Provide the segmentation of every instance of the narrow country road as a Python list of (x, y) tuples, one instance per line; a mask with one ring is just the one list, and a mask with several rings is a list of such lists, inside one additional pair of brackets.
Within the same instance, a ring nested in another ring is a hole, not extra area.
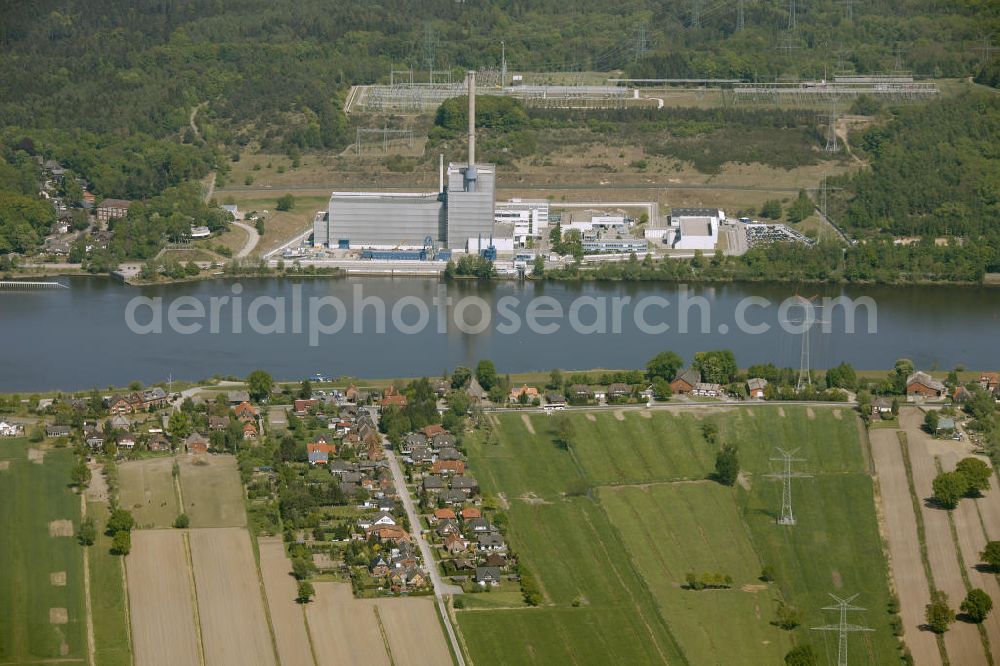
[(459, 666), (465, 666), (464, 658), (448, 613), (444, 599), (445, 594), (461, 593), (461, 587), (445, 584), (437, 568), (431, 549), (422, 532), (420, 520), (406, 484), (406, 479), (395, 453), (388, 448), (388, 443), (383, 437), (383, 444), (393, 478), (394, 484), (400, 497), (409, 520), (412, 533), (416, 540), (427, 570), (430, 576), (437, 604)]
[(260, 240), (260, 236), (255, 227), (240, 221), (232, 221), (234, 225), (244, 230), (247, 234), (248, 238), (244, 246), (236, 253), (235, 258), (246, 258), (254, 250)]

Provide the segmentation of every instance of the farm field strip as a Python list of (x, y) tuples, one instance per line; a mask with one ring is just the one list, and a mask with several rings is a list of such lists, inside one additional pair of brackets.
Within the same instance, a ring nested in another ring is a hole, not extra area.
[(243, 487), (240, 479), (235, 458), (229, 455), (208, 455), (206, 456), (178, 456), (177, 460), (180, 467), (179, 479), (184, 503), (184, 511), (188, 514), (191, 528), (246, 527), (246, 519)]
[(282, 664), (306, 665), (315, 663), (313, 657), (306, 628), (304, 609), (295, 600), (297, 593), (295, 581), (290, 575), (291, 563), (285, 551), (281, 537), (259, 538), (260, 566), (279, 657)]
[(160, 457), (126, 462), (118, 465), (120, 506), (132, 512), (139, 528), (161, 528), (170, 527), (180, 511), (177, 501), (172, 473), (175, 457)]
[(895, 429), (872, 429), (869, 434), (884, 516), (884, 526), (896, 593), (900, 602), (900, 614), (904, 627), (904, 638), (917, 664), (939, 666), (942, 662), (935, 635), (920, 628), (925, 622), (924, 609), (930, 601), (930, 587), (925, 575), (920, 550), (917, 525), (897, 433)]
[(360, 600), (355, 601), (369, 604), (377, 608), (387, 636), (393, 663), (397, 666), (421, 666), (425, 664), (451, 664), (453, 661), (438, 618), (433, 599), (429, 597), (425, 598), (413, 597), (414, 598), (382, 599), (372, 601)]
[(0, 525), (5, 526), (6, 536), (0, 539), (0, 634), (0, 663), (22, 663), (53, 659), (78, 660), (83, 663), (88, 659), (82, 550), (73, 536), (80, 519), (81, 502), (79, 496), (68, 489), (69, 472), (76, 459), (69, 449), (49, 449), (30, 461), (27, 439), (4, 439), (0, 448), (0, 462), (6, 463), (0, 471)]
[(316, 596), (307, 607), (306, 612), (319, 666), (341, 666), (345, 664), (369, 664), (375, 666), (388, 666), (393, 662), (388, 654), (372, 607), (356, 603), (349, 585), (341, 583), (315, 582)]
[[(132, 662), (132, 654), (129, 636), (127, 603), (124, 582), (124, 565), (121, 558), (110, 553), (112, 539), (102, 532), (89, 550), (91, 602), (95, 641), (96, 663), (102, 666), (129, 666)], [(108, 505), (104, 502), (88, 502), (88, 515), (94, 517), (99, 527), (103, 526), (108, 516)]]
[(125, 558), (128, 577), (128, 591), (135, 659), (137, 666), (174, 666), (178, 664), (199, 664), (201, 659), (195, 617), (194, 593), (190, 586), (188, 565), (183, 532), (178, 530), (133, 531), (131, 553)]
[[(912, 471), (925, 526), (927, 551), (936, 586), (948, 596), (949, 603), (954, 609), (964, 598), (967, 591), (959, 565), (959, 558), (952, 535), (948, 516), (945, 511), (927, 504), (926, 499), (933, 496), (932, 483), (937, 473), (933, 455), (928, 448), (929, 437), (921, 429), (922, 418), (920, 410), (903, 408), (900, 414), (900, 421), (906, 432)], [(973, 625), (956, 621), (944, 635), (946, 650), (950, 661), (964, 665), (987, 664), (987, 657), (977, 628)]]
[(207, 666), (224, 666), (230, 664), (261, 666), (273, 666), (276, 661), (265, 609), (257, 578), (256, 566), (248, 532), (241, 528), (190, 529), (189, 536), (205, 658)]

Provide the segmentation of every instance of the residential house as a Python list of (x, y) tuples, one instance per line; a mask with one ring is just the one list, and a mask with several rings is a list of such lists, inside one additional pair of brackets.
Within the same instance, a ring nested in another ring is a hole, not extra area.
[(112, 415), (116, 415), (131, 413), (134, 408), (133, 402), (129, 400), (126, 396), (119, 395), (115, 395), (107, 400), (107, 408)]
[(525, 384), (518, 388), (512, 388), (510, 392), (509, 401), (512, 403), (519, 403), (524, 395), (526, 401), (531, 402), (539, 397), (539, 393), (537, 388), (528, 386)]
[(448, 432), (444, 427), (439, 424), (432, 424), (424, 427), (421, 432), (425, 438), (429, 440), (434, 438), (435, 436), (446, 433)]
[(469, 519), (466, 523), (465, 522), (467, 530), (475, 534), (487, 533), (496, 531), (496, 528), (485, 519), (481, 517)]
[(507, 547), (503, 539), (498, 532), (491, 532), (478, 535), (476, 539), (477, 547), (477, 551), (485, 553), (502, 552), (506, 552)]
[(449, 381), (442, 379), (431, 382), (432, 387), (437, 395), (441, 397), (445, 396), (450, 389), (451, 385)]
[(981, 388), (986, 391), (992, 393), (997, 393), (1000, 388), (1000, 373), (994, 372), (983, 372), (978, 381)]
[(458, 533), (450, 533), (443, 539), (442, 546), (447, 552), (453, 556), (465, 552), (470, 547), (470, 542)]
[(295, 399), (293, 405), (293, 413), (297, 416), (303, 416), (307, 415), (310, 409), (314, 406), (318, 404), (318, 400), (314, 399)]
[(748, 395), (752, 399), (763, 399), (765, 396), (765, 390), (768, 383), (764, 378), (750, 378), (747, 382)]
[(956, 428), (956, 424), (954, 419), (950, 417), (941, 417), (938, 422), (936, 430), (937, 433), (941, 433), (948, 434), (954, 432)]
[(108, 198), (101, 201), (96, 210), (97, 221), (106, 226), (110, 220), (115, 219), (123, 218), (127, 216), (131, 203), (127, 200)]
[(11, 437), (17, 436), (22, 430), (22, 426), (4, 421), (0, 421), (0, 436)]
[(692, 392), (697, 384), (701, 383), (701, 376), (699, 371), (693, 368), (689, 368), (681, 371), (670, 384), (671, 388), (673, 394), (682, 395), (687, 394)]
[(446, 520), (456, 520), (456, 514), (452, 509), (446, 508), (440, 508), (435, 510), (431, 518), (432, 522), (436, 522)]
[(943, 396), (945, 392), (945, 387), (943, 383), (934, 379), (928, 374), (922, 371), (916, 371), (907, 378), (906, 385), (906, 394), (909, 400), (919, 400), (929, 398), (939, 398)]
[(381, 578), (387, 575), (390, 570), (389, 561), (380, 555), (372, 559), (369, 564), (369, 571), (372, 576), (376, 578)]
[(878, 416), (882, 418), (891, 418), (892, 412), (892, 400), (885, 397), (879, 397), (874, 400), (872, 406), (873, 416)]
[(224, 430), (229, 426), (230, 420), (228, 416), (208, 416), (208, 426), (210, 431), (220, 431)]
[(105, 437), (99, 430), (88, 430), (84, 436), (86, 445), (92, 449), (98, 449), (103, 447), (105, 443)]
[(481, 512), (479, 508), (475, 507), (465, 507), (460, 510), (460, 515), (463, 521), (463, 522), (481, 517)]
[(716, 383), (710, 383), (700, 382), (695, 384), (691, 393), (693, 395), (707, 397), (718, 397), (723, 395), (723, 389), (721, 385)]
[(238, 404), (234, 409), (235, 415), (240, 421), (247, 422), (256, 420), (258, 413), (255, 407), (247, 401), (245, 401)]
[(574, 384), (568, 389), (568, 394), (571, 399), (578, 401), (586, 401), (594, 398), (594, 393), (590, 386), (582, 384)]
[(628, 397), (631, 393), (631, 389), (627, 384), (621, 383), (613, 383), (608, 387), (607, 394), (608, 398), (613, 399), (620, 399)]
[(472, 403), (477, 404), (486, 400), (487, 398), (487, 392), (484, 390), (475, 377), (471, 377), (466, 391)]
[(258, 438), (258, 433), (257, 426), (252, 422), (244, 423), (243, 430), (243, 440), (252, 440)]
[(440, 449), (437, 456), (439, 461), (460, 461), (464, 459), (463, 455), (456, 448), (449, 446)]
[(952, 401), (959, 404), (963, 404), (970, 401), (973, 397), (971, 392), (964, 386), (960, 386), (956, 387), (951, 396)]
[(308, 443), (307, 448), (308, 460), (311, 465), (323, 464), (324, 465), (328, 464), (330, 455), (336, 455), (336, 445), (330, 444), (322, 442), (316, 443)]
[(459, 506), (463, 504), (468, 500), (469, 494), (460, 490), (450, 489), (440, 491), (438, 497), (444, 504), (452, 506)]
[(251, 401), (248, 391), (231, 391), (227, 393), (227, 399), (230, 405), (238, 405), (238, 404)]
[(501, 576), (499, 567), (483, 566), (476, 566), (474, 579), (476, 583), (482, 586), (490, 585), (492, 586), (496, 586), (500, 584)]
[(435, 528), (435, 533), (440, 537), (444, 537), (450, 534), (461, 534), (461, 530), (459, 525), (455, 519), (447, 519), (440, 522)]
[(456, 475), (452, 478), (450, 486), (452, 490), (458, 490), (466, 493), (468, 497), (478, 492), (478, 482), (473, 478), (469, 476)]
[(422, 487), (425, 492), (437, 492), (442, 490), (446, 487), (441, 476), (432, 476), (427, 476), (422, 479)]
[(194, 454), (202, 454), (207, 453), (209, 445), (209, 440), (199, 433), (194, 432), (185, 439), (184, 442), (188, 452)]
[(126, 417), (121, 414), (115, 414), (110, 420), (111, 427), (115, 430), (128, 430), (130, 426), (130, 421)]
[(460, 460), (438, 460), (432, 464), (431, 469), (432, 474), (441, 475), (462, 475), (465, 471), (465, 463)]
[(383, 408), (392, 406), (397, 407), (405, 407), (407, 403), (406, 396), (401, 393), (393, 386), (387, 387), (379, 404)]
[(131, 451), (135, 446), (136, 442), (134, 437), (130, 434), (125, 434), (118, 438), (117, 444), (118, 448)]
[(67, 425), (46, 425), (45, 432), (46, 430), (46, 436), (50, 438), (61, 437), (68, 437), (71, 432), (71, 427)]
[(561, 409), (565, 407), (567, 403), (564, 395), (558, 393), (550, 392), (544, 395), (546, 405), (556, 409)]
[(424, 573), (418, 567), (402, 568), (402, 567), (393, 570), (390, 574), (390, 580), (394, 588), (401, 589), (422, 587), (426, 585), (426, 579)]
[(449, 447), (454, 447), (456, 444), (456, 438), (450, 433), (445, 431), (434, 435), (431, 441), (432, 446), (439, 449)]
[(406, 542), (410, 542), (410, 535), (401, 527), (394, 525), (384, 525), (382, 526), (374, 526), (366, 531), (366, 538), (370, 539), (374, 538), (380, 541), (396, 543)]
[(374, 526), (385, 526), (396, 525), (396, 520), (390, 512), (386, 511), (382, 511), (374, 517), (372, 524)]
[(147, 448), (151, 451), (166, 451), (170, 449), (170, 444), (166, 437), (161, 433), (154, 433), (147, 439)]
[(344, 393), (344, 398), (350, 402), (358, 402), (359, 391), (355, 385), (351, 384), (347, 388)]
[(404, 437), (400, 447), (400, 453), (404, 455), (410, 454), (414, 448), (426, 448), (427, 444), (427, 437), (421, 433), (409, 433)]

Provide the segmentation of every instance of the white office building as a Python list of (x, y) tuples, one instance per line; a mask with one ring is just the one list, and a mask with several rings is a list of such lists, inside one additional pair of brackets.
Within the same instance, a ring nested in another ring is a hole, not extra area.
[(505, 202), (496, 202), (494, 214), (494, 220), (496, 224), (511, 224), (513, 228), (513, 242), (516, 247), (526, 247), (530, 240), (541, 239), (546, 232), (549, 222), (549, 202), (545, 200), (532, 200), (512, 199)]
[(714, 251), (718, 245), (719, 224), (726, 219), (723, 211), (717, 209), (699, 208), (680, 208), (671, 210), (670, 219), (670, 230), (673, 235), (670, 244), (673, 249), (680, 250), (693, 250)]

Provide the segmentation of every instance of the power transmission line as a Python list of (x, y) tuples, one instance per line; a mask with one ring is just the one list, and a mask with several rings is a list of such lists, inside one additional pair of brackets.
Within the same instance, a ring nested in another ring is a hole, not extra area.
[(692, 0), (690, 24), (691, 27), (697, 28), (701, 27), (700, 19), (701, 9), (701, 0)]
[(738, 12), (737, 17), (736, 32), (742, 31), (745, 27), (745, 11), (744, 0), (738, 0)]
[(831, 610), (839, 612), (839, 622), (835, 624), (830, 624), (812, 628), (814, 630), (832, 632), (838, 632), (838, 653), (837, 666), (848, 666), (848, 634), (858, 632), (874, 632), (873, 628), (847, 623), (847, 613), (865, 611), (865, 608), (851, 605), (851, 602), (859, 596), (858, 593), (845, 599), (829, 593), (830, 597), (836, 601), (838, 605), (823, 607), (822, 610)]
[(791, 482), (792, 478), (808, 478), (812, 475), (792, 472), (792, 462), (805, 462), (805, 459), (793, 457), (798, 450), (788, 451), (775, 447), (782, 457), (770, 458), (771, 461), (783, 463), (783, 470), (779, 473), (765, 475), (770, 478), (780, 478), (783, 484), (782, 491), (782, 501), (781, 514), (778, 520), (779, 525), (795, 526), (796, 522), (792, 507)]

